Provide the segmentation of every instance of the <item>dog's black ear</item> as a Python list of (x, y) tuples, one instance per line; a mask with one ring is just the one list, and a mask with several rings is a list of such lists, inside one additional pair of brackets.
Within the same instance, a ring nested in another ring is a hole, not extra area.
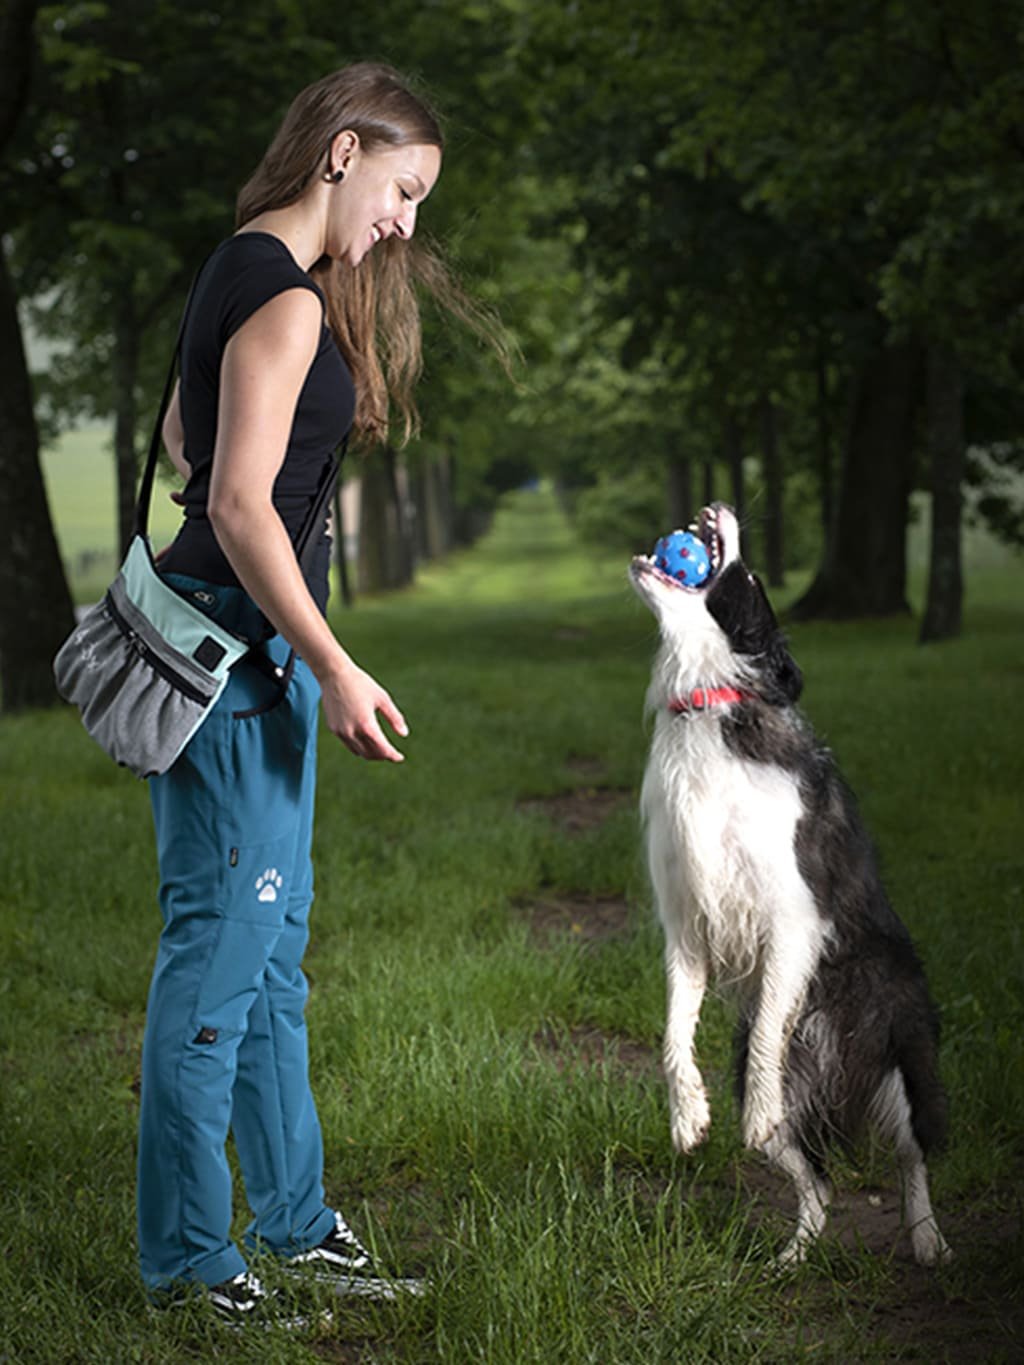
[(729, 639), (735, 653), (758, 656), (764, 654), (777, 630), (777, 622), (769, 601), (761, 583), (740, 560), (735, 560), (717, 574), (706, 593), (705, 602), (707, 610)]
[(763, 654), (763, 674), (757, 690), (766, 702), (772, 705), (781, 706), (796, 703), (803, 691), (803, 676), (799, 667), (788, 650), (784, 636), (778, 628), (777, 619), (763, 584), (757, 575), (751, 574), (751, 579), (757, 590), (762, 604), (762, 608), (771, 622), (771, 634)]
[(734, 652), (756, 659), (757, 676), (754, 686), (759, 696), (770, 705), (784, 706), (796, 701), (802, 692), (803, 680), (801, 672), (788, 650), (766, 591), (758, 576), (749, 571), (741, 561), (735, 560), (719, 573), (707, 591), (705, 602), (708, 611), (728, 637)]
[(764, 664), (762, 678), (758, 680), (757, 691), (771, 705), (783, 706), (794, 703), (799, 699), (803, 689), (803, 678), (801, 670), (787, 649), (784, 637), (779, 632), (772, 641), (764, 656)]

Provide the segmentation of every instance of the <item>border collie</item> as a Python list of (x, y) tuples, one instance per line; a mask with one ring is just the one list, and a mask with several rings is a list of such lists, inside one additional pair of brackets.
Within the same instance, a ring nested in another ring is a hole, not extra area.
[(666, 941), (667, 1015), (664, 1054), (673, 1144), (688, 1153), (706, 1137), (710, 1119), (708, 1099), (694, 1056), (694, 1035), (709, 974), (740, 997), (735, 1068), (744, 1142), (792, 1180), (798, 1201), (797, 1230), (775, 1264), (797, 1264), (824, 1225), (829, 1196), (825, 1160), (830, 1143), (849, 1144), (868, 1123), (895, 1146), (903, 1182), (904, 1215), (917, 1261), (932, 1265), (951, 1256), (932, 1213), (924, 1157), (944, 1142), (947, 1103), (937, 1070), (938, 1019), (911, 939), (887, 900), (874, 854), (851, 793), (795, 704), (803, 684), (762, 586), (740, 559), (738, 522), (731, 508), (718, 503), (702, 510), (696, 529), (710, 556), (710, 573), (701, 587), (684, 587), (641, 554), (631, 562), (631, 583), (660, 623), (660, 643), (646, 704), (656, 718), (641, 797), (650, 873)]

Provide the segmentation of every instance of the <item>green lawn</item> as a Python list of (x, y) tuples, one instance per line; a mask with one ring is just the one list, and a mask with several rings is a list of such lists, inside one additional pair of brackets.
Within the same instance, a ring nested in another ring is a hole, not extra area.
[(705, 1151), (686, 1160), (672, 1155), (658, 1055), (663, 1006), (659, 934), (652, 920), (634, 810), (645, 742), (641, 711), (654, 625), (627, 588), (621, 561), (578, 549), (547, 493), (512, 496), (483, 544), (423, 573), (416, 590), (360, 605), (336, 623), (355, 656), (388, 684), (412, 725), (404, 766), (366, 766), (322, 736), (309, 1015), (313, 1073), (326, 1137), (328, 1193), (395, 1268), (429, 1275), (427, 1298), (387, 1307), (350, 1305), (307, 1334), (229, 1335), (198, 1313), (150, 1317), (133, 1264), (133, 1161), (141, 1013), (159, 925), (147, 792), (92, 745), (68, 711), (1, 720), (3, 875), (0, 885), (0, 1357), (16, 1362), (246, 1361), (578, 1363), (1021, 1360), (1024, 1268), (1019, 1190), (1024, 1160), (1024, 955), (1021, 947), (1024, 611), (1018, 562), (998, 554), (970, 576), (965, 637), (944, 647), (918, 648), (913, 621), (796, 627), (792, 644), (807, 678), (806, 709), (841, 760), (879, 842), (893, 899), (916, 936), (944, 1016), (943, 1067), (954, 1105), (951, 1150), (932, 1169), (936, 1211), (958, 1259), (939, 1273), (913, 1267), (898, 1227), (895, 1175), (884, 1155), (869, 1151), (841, 1167), (836, 1221), (803, 1270), (777, 1281), (765, 1269), (789, 1228), (789, 1198), (741, 1148), (728, 1077), (730, 1011), (711, 1000), (698, 1039), (717, 1119)]
[[(77, 602), (97, 601), (116, 570), (116, 487), (111, 430), (108, 426), (96, 425), (65, 433), (43, 453), (42, 464), (48, 499), (66, 570)], [(172, 503), (168, 494), (173, 484), (159, 473), (152, 500), (150, 523), (154, 544), (163, 544), (171, 539), (181, 519), (181, 510)]]

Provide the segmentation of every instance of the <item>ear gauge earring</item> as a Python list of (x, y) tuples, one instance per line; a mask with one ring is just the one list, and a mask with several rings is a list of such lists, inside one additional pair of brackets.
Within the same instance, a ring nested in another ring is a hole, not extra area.
[(338, 184), (342, 182), (344, 178), (344, 170), (340, 169), (332, 173), (328, 170), (323, 174), (322, 179), (326, 182), (334, 184)]

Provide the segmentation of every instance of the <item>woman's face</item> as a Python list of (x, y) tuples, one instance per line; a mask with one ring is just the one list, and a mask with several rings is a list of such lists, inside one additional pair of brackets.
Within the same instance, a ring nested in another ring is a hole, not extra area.
[(334, 164), (345, 171), (344, 181), (332, 189), (327, 235), (327, 254), (335, 259), (344, 259), (356, 267), (377, 242), (394, 235), (408, 240), (414, 233), (418, 207), (431, 191), (441, 170), (441, 153), (438, 147), (427, 144), (412, 144), (366, 153), (359, 145), (342, 155), (335, 154)]

